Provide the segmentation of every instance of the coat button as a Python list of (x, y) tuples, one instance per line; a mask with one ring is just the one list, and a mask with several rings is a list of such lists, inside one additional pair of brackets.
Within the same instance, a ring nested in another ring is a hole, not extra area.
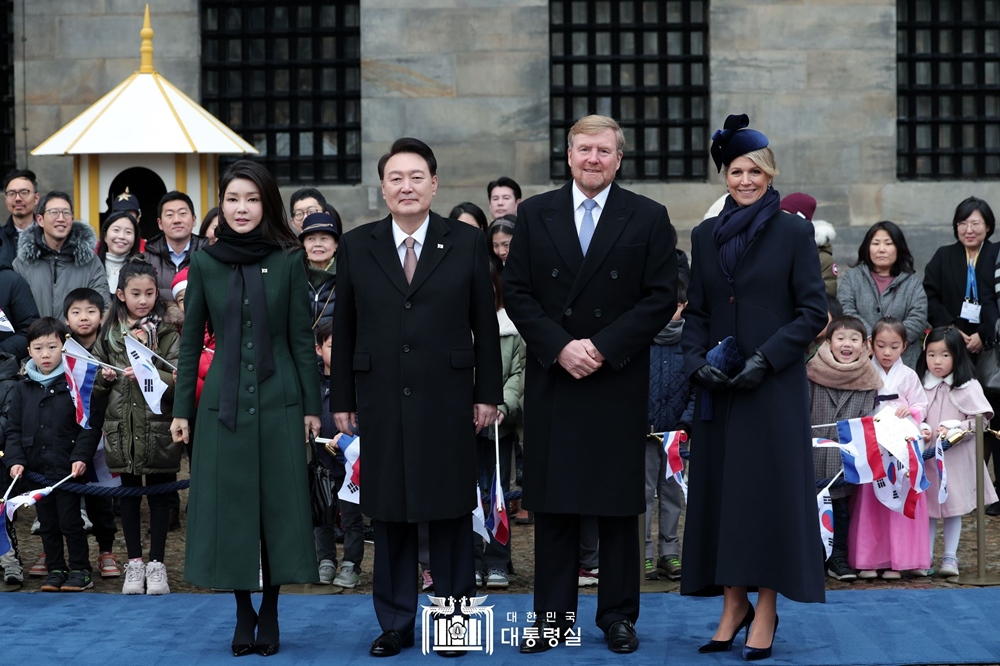
[(403, 389), (403, 393), (406, 397), (407, 396), (411, 395), (411, 391), (409, 388), (405, 388)]
[(406, 309), (410, 309), (411, 307), (411, 302), (407, 301), (404, 304), (404, 308)]
[(553, 278), (558, 277), (559, 273), (558, 269), (553, 269), (551, 273), (551, 275)]
[(571, 316), (573, 311), (572, 308), (568, 308), (564, 311), (564, 315), (567, 316)]
[(618, 273), (616, 270), (612, 270), (610, 274), (611, 279), (617, 279), (618, 277)]
[(402, 347), (402, 351), (405, 353), (407, 353), (411, 350), (410, 349), (409, 345), (405, 344)]
[(247, 370), (249, 371), (253, 371), (254, 369), (254, 365), (252, 364), (248, 364), (247, 366)]
[(255, 387), (253, 386), (249, 386), (248, 389), (247, 389), (249, 393), (254, 393), (255, 391)]
[(728, 300), (729, 303), (732, 304), (736, 301), (735, 300), (734, 297), (730, 296)]
[(252, 340), (251, 342), (247, 342), (246, 347), (246, 348), (251, 349), (254, 347)]
[(245, 298), (243, 302), (243, 304), (249, 306), (250, 304), (249, 299), (247, 298)]
[(254, 407), (252, 407), (248, 409), (248, 413), (251, 415), (253, 415), (257, 412), (256, 411)]
[(245, 326), (249, 328), (252, 326), (252, 322), (249, 320), (248, 319), (245, 323)]
[(596, 318), (600, 318), (602, 315), (602, 311), (599, 309), (595, 309), (594, 314), (594, 315)]

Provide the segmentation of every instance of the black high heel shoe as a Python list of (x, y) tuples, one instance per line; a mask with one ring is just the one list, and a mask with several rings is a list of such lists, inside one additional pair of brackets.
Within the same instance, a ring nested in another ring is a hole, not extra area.
[(775, 636), (779, 621), (779, 618), (776, 614), (774, 628), (772, 635), (771, 645), (766, 648), (754, 648), (744, 645), (742, 656), (745, 661), (754, 661), (769, 658), (771, 655)]
[(257, 614), (254, 612), (252, 625), (244, 626), (238, 621), (237, 626), (234, 632), (234, 637), (231, 646), (234, 658), (248, 655), (254, 653), (255, 649), (254, 639), (257, 623)]
[(726, 641), (711, 640), (707, 643), (698, 648), (698, 653), (705, 653), (725, 652), (730, 650), (733, 642), (741, 629), (746, 629), (744, 640), (748, 634), (750, 624), (754, 621), (755, 611), (751, 603), (746, 614), (741, 622), (734, 631), (732, 637)]

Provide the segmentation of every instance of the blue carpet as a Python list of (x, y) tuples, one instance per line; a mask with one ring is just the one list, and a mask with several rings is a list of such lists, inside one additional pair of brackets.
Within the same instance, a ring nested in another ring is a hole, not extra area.
[[(4, 620), (0, 664), (28, 666), (71, 663), (75, 666), (235, 664), (228, 650), (235, 613), (230, 594), (173, 594), (163, 597), (131, 597), (101, 594), (8, 593), (0, 595), (0, 613)], [(765, 664), (850, 664), (854, 665), (995, 663), (1000, 655), (1000, 589), (833, 591), (826, 605), (804, 605), (780, 601), (781, 621), (773, 657)], [(605, 664), (684, 664), (707, 665), (740, 663), (741, 638), (731, 653), (698, 656), (695, 649), (712, 634), (722, 600), (686, 598), (673, 594), (645, 594), (638, 629), (642, 644), (636, 654), (626, 657), (611, 654), (593, 622), (595, 595), (580, 596), (581, 646), (561, 646), (542, 655), (520, 656), (512, 646), (500, 644), (512, 626), (523, 627), (532, 601), (528, 595), (493, 595), (485, 603), (494, 606), (495, 653), (468, 655), (459, 664), (571, 664), (578, 666)], [(370, 595), (289, 595), (281, 596), (282, 649), (267, 664), (375, 664), (367, 649), (377, 632)], [(389, 666), (433, 663), (438, 657), (421, 655), (419, 628), (416, 647), (385, 663)], [(259, 662), (255, 654), (235, 663), (243, 666)], [(518, 622), (509, 622), (508, 613), (516, 613)]]

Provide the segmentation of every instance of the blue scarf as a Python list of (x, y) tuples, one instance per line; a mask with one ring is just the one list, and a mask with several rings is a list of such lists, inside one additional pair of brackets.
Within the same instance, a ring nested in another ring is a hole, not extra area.
[(65, 357), (59, 365), (49, 374), (43, 374), (37, 367), (33, 359), (29, 359), (25, 365), (25, 373), (30, 379), (39, 383), (44, 387), (47, 387), (57, 380), (65, 375), (66, 370)]
[(732, 196), (727, 197), (722, 211), (717, 218), (713, 228), (713, 236), (719, 249), (718, 254), (722, 269), (731, 284), (733, 280), (733, 272), (747, 246), (766, 224), (780, 209), (780, 194), (770, 186), (763, 196), (748, 206), (743, 207), (738, 205)]

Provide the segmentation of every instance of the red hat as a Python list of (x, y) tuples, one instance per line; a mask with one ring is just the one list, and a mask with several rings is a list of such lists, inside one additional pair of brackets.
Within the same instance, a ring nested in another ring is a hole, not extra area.
[(172, 295), (176, 301), (179, 292), (186, 290), (188, 281), (188, 268), (186, 267), (178, 271), (178, 272), (172, 281), (171, 286)]
[(811, 196), (804, 193), (797, 192), (785, 196), (780, 203), (780, 208), (785, 211), (793, 214), (797, 214), (803, 217), (808, 221), (812, 221), (817, 205), (817, 201)]

